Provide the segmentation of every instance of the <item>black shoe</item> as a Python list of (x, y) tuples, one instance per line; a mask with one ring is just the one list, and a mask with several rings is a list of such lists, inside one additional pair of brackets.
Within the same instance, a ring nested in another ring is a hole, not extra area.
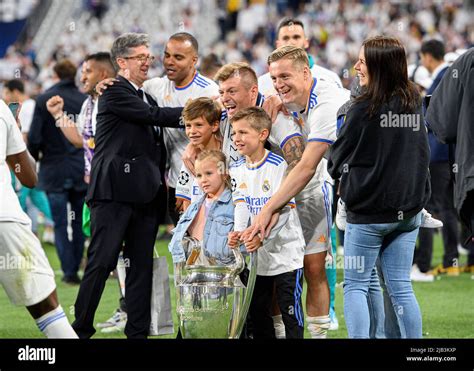
[(81, 282), (81, 280), (77, 274), (73, 276), (64, 276), (61, 281), (67, 284), (74, 285), (79, 285)]

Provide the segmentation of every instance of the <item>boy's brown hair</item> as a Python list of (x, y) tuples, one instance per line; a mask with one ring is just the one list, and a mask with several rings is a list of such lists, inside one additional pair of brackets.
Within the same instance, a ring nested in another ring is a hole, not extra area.
[(219, 122), (221, 117), (221, 108), (217, 102), (210, 98), (204, 97), (200, 97), (187, 102), (183, 110), (182, 115), (185, 122), (193, 120), (202, 117), (212, 126), (215, 122)]
[(231, 123), (242, 120), (246, 120), (253, 129), (260, 133), (266, 128), (270, 134), (272, 124), (271, 119), (262, 107), (248, 107), (237, 112), (230, 120)]

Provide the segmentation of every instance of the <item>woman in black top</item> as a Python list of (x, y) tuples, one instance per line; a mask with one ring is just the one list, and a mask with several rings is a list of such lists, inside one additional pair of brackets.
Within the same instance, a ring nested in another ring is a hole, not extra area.
[(402, 337), (419, 338), (422, 333), (420, 310), (411, 286), (410, 273), (416, 240), (421, 220), (421, 212), (430, 195), (429, 168), (429, 147), (421, 110), (421, 99), (415, 86), (408, 78), (405, 50), (402, 44), (395, 38), (379, 36), (365, 40), (360, 51), (359, 60), (355, 65), (364, 93), (356, 99), (347, 114), (345, 123), (337, 140), (331, 148), (328, 170), (333, 178), (341, 178), (340, 194), (347, 207), (347, 225), (345, 235), (345, 269), (344, 308), (349, 338), (368, 338), (370, 325), (367, 296), (371, 274), (378, 256), (389, 294), (397, 316)]

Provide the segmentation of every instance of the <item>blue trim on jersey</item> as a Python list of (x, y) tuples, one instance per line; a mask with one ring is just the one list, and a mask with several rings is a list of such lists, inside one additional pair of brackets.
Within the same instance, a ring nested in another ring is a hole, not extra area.
[(240, 158), (236, 161), (230, 164), (229, 167), (230, 168), (235, 168), (240, 166), (244, 164), (245, 164), (246, 160), (245, 162), (245, 157), (242, 157)]
[(267, 162), (272, 164), (276, 166), (278, 166), (282, 163), (275, 162), (271, 160), (267, 160)]
[(332, 198), (329, 193), (328, 187), (326, 182), (323, 182), (322, 189), (323, 193), (323, 197), (326, 211), (326, 219), (328, 228), (327, 243), (330, 244), (331, 240), (330, 241), (331, 235), (330, 237), (331, 232), (332, 220), (332, 213), (331, 206), (332, 202), (331, 198)]
[(175, 198), (182, 198), (190, 201), (191, 199), (190, 197), (180, 194), (176, 193), (178, 194), (175, 194)]
[(273, 160), (279, 163), (282, 163), (284, 160), (284, 158), (272, 152), (269, 152), (269, 154), (268, 158)]
[(178, 90), (184, 90), (191, 86), (195, 80), (198, 74), (197, 71), (194, 75), (193, 80), (192, 78), (191, 82), (184, 86), (180, 87), (179, 88), (176, 84), (175, 86), (175, 89)]
[(259, 92), (258, 93), (256, 101), (256, 106), (258, 107), (262, 107), (263, 103), (264, 103), (265, 99), (264, 95)]
[(210, 85), (210, 82), (207, 81), (198, 73), (196, 77), (196, 83), (200, 83), (206, 87)]
[(307, 113), (310, 109), (314, 108), (317, 104), (317, 96), (314, 90), (317, 84), (317, 79), (318, 78), (314, 77), (310, 91), (310, 93), (306, 107), (304, 112)]
[(200, 87), (204, 89), (205, 87), (206, 89), (206, 85), (203, 85), (203, 84), (196, 81), (195, 80), (195, 84)]
[(239, 198), (233, 201), (234, 203), (241, 202), (245, 202), (247, 201), (243, 198)]
[[(251, 167), (247, 166), (247, 169), (252, 171), (261, 168), (268, 160), (271, 153), (272, 152), (268, 152), (265, 157), (259, 165), (255, 167)], [(276, 165), (279, 165), (275, 163), (273, 163)]]
[(284, 139), (280, 145), (280, 148), (283, 149), (283, 148), (289, 139), (299, 136), (300, 137), (301, 137), (303, 136), (299, 133), (296, 133), (292, 134), (288, 136)]
[(300, 268), (296, 270), (296, 282), (294, 294), (295, 303), (294, 307), (295, 311), (295, 316), (298, 322), (298, 325), (302, 327), (304, 326), (303, 316), (304, 316), (300, 303), (301, 295), (303, 290), (300, 284), (300, 282), (302, 275), (303, 270), (304, 269)]
[(331, 145), (335, 142), (327, 139), (319, 138), (311, 138), (313, 139), (309, 139), (308, 142), (320, 142), (327, 143)]
[(225, 109), (221, 111), (221, 116), (220, 121), (225, 121), (223, 120), (227, 119), (228, 115), (227, 109), (226, 111)]

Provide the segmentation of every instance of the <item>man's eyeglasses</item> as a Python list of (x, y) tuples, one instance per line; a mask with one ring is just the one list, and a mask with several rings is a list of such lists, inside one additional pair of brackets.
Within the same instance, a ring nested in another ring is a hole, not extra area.
[(148, 56), (144, 55), (137, 55), (139, 56), (123, 57), (123, 59), (132, 60), (136, 60), (140, 63), (143, 64), (147, 61), (149, 61), (151, 64), (155, 59), (155, 57), (151, 55)]

